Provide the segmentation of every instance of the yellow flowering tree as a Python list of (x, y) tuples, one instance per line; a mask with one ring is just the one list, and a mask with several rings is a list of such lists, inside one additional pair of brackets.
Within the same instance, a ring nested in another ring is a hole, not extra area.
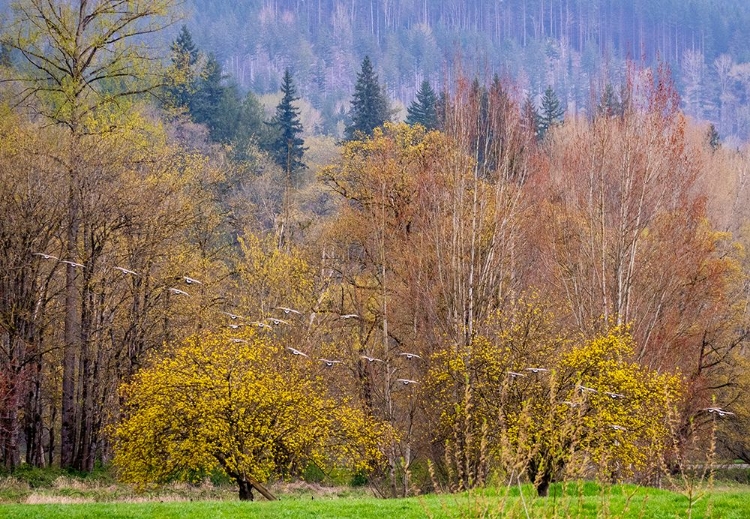
[(168, 356), (140, 372), (124, 390), (126, 401), (125, 417), (115, 431), (115, 463), (121, 478), (140, 487), (175, 479), (196, 481), (213, 471), (221, 471), (238, 483), (240, 500), (252, 500), (254, 488), (270, 499), (274, 498), (261, 484), (275, 476), (294, 474), (311, 462), (321, 466), (349, 466), (357, 470), (367, 469), (380, 460), (380, 443), (386, 429), (343, 400), (330, 397), (322, 379), (314, 374), (310, 359), (297, 355), (251, 328), (242, 335), (210, 334), (188, 338)]
[(615, 327), (605, 334), (577, 343), (545, 334), (553, 331), (550, 322), (534, 303), (520, 305), (513, 317), (498, 316), (495, 333), (477, 336), (470, 346), (435, 355), (427, 386), (440, 417), (437, 437), (446, 443), (452, 470), (460, 477), (459, 488), (483, 483), (492, 460), (512, 479), (524, 471), (540, 495), (546, 495), (550, 483), (561, 475), (577, 476), (596, 468), (601, 478), (615, 480), (630, 476), (657, 460), (667, 446), (670, 435), (668, 415), (671, 404), (679, 398), (682, 385), (680, 377), (650, 370), (633, 361), (634, 342), (624, 327)]

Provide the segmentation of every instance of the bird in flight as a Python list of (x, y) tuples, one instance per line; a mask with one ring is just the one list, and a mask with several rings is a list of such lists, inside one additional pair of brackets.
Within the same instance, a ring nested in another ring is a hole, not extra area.
[(290, 322), (281, 319), (273, 318), (268, 318), (267, 320), (271, 322), (274, 325), (278, 325), (283, 324), (288, 325), (289, 323)]
[(288, 350), (294, 355), (300, 356), (309, 357), (308, 355), (303, 352), (292, 347), (287, 347)]
[(123, 267), (115, 266), (114, 269), (119, 271), (125, 274), (136, 276), (140, 275), (136, 272), (132, 270)]
[(186, 292), (176, 288), (172, 287), (170, 287), (169, 290), (172, 294), (179, 295), (189, 296), (190, 295)]
[(357, 319), (360, 317), (356, 314), (343, 314), (345, 315), (341, 315), (340, 318), (345, 319), (350, 319), (355, 318), (353, 319)]
[(605, 391), (604, 394), (611, 397), (613, 399), (621, 399), (625, 398), (625, 395), (623, 394), (612, 392)]
[(535, 374), (549, 371), (549, 370), (545, 368), (535, 367), (528, 367), (524, 369), (527, 371), (529, 371)]
[(711, 407), (709, 408), (703, 409), (709, 413), (715, 413), (720, 417), (724, 417), (728, 415), (734, 415), (735, 413), (728, 411), (722, 409), (717, 407)]
[(507, 371), (508, 375), (513, 378), (522, 377), (526, 377), (526, 375), (521, 373), (512, 371)]
[(278, 306), (273, 308), (283, 311), (287, 315), (291, 313), (292, 314), (301, 315), (301, 312), (297, 310), (288, 307)]
[(271, 329), (272, 327), (266, 323), (257, 321), (255, 322), (251, 322), (250, 324), (257, 327), (261, 329)]
[(241, 316), (227, 312), (222, 312), (226, 315), (231, 319), (234, 320), (241, 318)]
[(70, 260), (60, 260), (60, 262), (65, 263), (75, 268), (81, 267), (80, 268), (84, 267), (84, 265), (80, 263), (75, 262)]
[(577, 388), (581, 393), (589, 392), (590, 393), (597, 393), (597, 390), (596, 390), (592, 388), (586, 387), (582, 385), (578, 385)]
[(35, 255), (42, 257), (43, 259), (47, 259), (60, 260), (57, 257), (49, 254), (37, 252), (36, 252), (32, 254)]
[(418, 383), (414, 380), (408, 379), (404, 379), (400, 378), (396, 380), (404, 385), (416, 384)]
[(236, 338), (232, 338), (231, 341), (233, 343), (247, 343), (250, 342), (244, 339)]
[(421, 357), (415, 353), (403, 352), (398, 354), (401, 356), (403, 356), (408, 360), (410, 360), (414, 358), (421, 359)]
[(202, 282), (198, 280), (187, 276), (183, 276), (182, 279), (184, 279), (185, 283), (189, 285), (194, 284), (202, 284)]
[(323, 358), (318, 359), (318, 360), (324, 363), (327, 367), (330, 367), (335, 366), (333, 365), (343, 362), (340, 360), (331, 360)]
[(383, 362), (383, 360), (365, 355), (361, 355), (360, 358), (367, 360), (369, 363), (376, 362)]
[(232, 329), (238, 329), (244, 325), (240, 323), (237, 324), (231, 323), (227, 325), (227, 326)]
[(610, 427), (615, 430), (620, 431), (626, 431), (628, 430), (624, 427), (614, 424), (610, 424)]

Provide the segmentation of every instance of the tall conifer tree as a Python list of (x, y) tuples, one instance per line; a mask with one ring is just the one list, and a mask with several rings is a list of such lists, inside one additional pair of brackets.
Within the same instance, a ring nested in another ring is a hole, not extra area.
[(350, 123), (345, 130), (345, 136), (347, 140), (355, 140), (360, 133), (366, 136), (372, 135), (373, 130), (390, 120), (388, 103), (374, 71), (370, 59), (366, 56), (363, 61), (361, 70), (358, 74), (350, 112)]
[(539, 137), (543, 139), (548, 130), (555, 125), (561, 122), (564, 110), (556, 94), (550, 85), (548, 86), (542, 99), (541, 113), (539, 120)]
[(168, 71), (166, 92), (168, 96), (166, 104), (179, 108), (188, 108), (195, 93), (197, 76), (196, 67), (199, 56), (199, 52), (187, 27), (183, 25), (177, 39), (171, 44), (171, 66)]
[(438, 99), (428, 80), (424, 80), (421, 85), (415, 100), (408, 108), (406, 122), (412, 125), (417, 124), (421, 124), (425, 129), (430, 130), (437, 128), (438, 124), (437, 107)]
[(303, 130), (299, 117), (299, 109), (292, 104), (298, 100), (290, 71), (287, 69), (283, 77), (281, 86), (282, 98), (276, 108), (275, 116), (271, 124), (275, 128), (276, 134), (270, 150), (276, 164), (284, 170), (292, 173), (306, 167), (302, 160), (305, 150), (304, 141), (301, 137)]

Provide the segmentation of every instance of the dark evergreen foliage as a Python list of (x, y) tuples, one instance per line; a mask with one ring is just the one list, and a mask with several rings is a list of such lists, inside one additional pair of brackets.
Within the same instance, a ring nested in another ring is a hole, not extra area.
[(406, 122), (411, 125), (420, 124), (427, 130), (432, 130), (438, 128), (438, 118), (437, 109), (438, 99), (428, 80), (424, 80), (421, 85), (417, 93), (416, 98), (408, 108)]
[(611, 83), (608, 82), (602, 95), (597, 110), (599, 115), (606, 117), (621, 116), (623, 113), (623, 105), (616, 93), (614, 88)]
[(234, 139), (238, 128), (241, 105), (238, 89), (235, 84), (227, 85), (225, 81), (226, 77), (223, 73), (222, 67), (213, 54), (209, 55), (196, 86), (196, 93), (192, 96), (189, 108), (194, 122), (205, 125), (208, 129), (211, 140), (215, 142), (228, 143)]
[(564, 109), (561, 104), (555, 92), (549, 85), (542, 98), (541, 112), (539, 115), (539, 137), (543, 139), (549, 129), (562, 121), (562, 117), (564, 113)]
[(173, 64), (175, 55), (185, 55), (187, 59), (187, 63), (192, 66), (196, 64), (199, 56), (199, 51), (193, 40), (192, 35), (185, 24), (183, 25), (177, 38), (171, 46), (172, 56), (173, 54)]
[(196, 87), (196, 67), (199, 56), (199, 52), (187, 27), (183, 25), (177, 39), (171, 44), (171, 66), (167, 80), (165, 104), (170, 107), (186, 109), (190, 106)]
[(720, 147), (721, 143), (720, 136), (714, 124), (710, 124), (708, 129), (707, 136), (707, 140), (710, 147), (714, 151)]
[(300, 137), (303, 131), (302, 125), (299, 118), (299, 109), (293, 105), (298, 99), (290, 71), (287, 69), (283, 77), (281, 86), (282, 98), (276, 108), (275, 118), (269, 124), (273, 127), (275, 135), (269, 150), (276, 164), (287, 172), (292, 173), (306, 167), (302, 160), (305, 151), (304, 140)]
[[(521, 78), (537, 103), (547, 85), (547, 73), (556, 69), (552, 85), (565, 107), (568, 101), (591, 114), (597, 113), (600, 91), (591, 88), (603, 81), (621, 82), (629, 60), (655, 69), (660, 59), (672, 67), (678, 85), (688, 88), (685, 52), (696, 52), (704, 67), (699, 84), (691, 85), (695, 101), (686, 107), (689, 116), (712, 119), (721, 135), (746, 138), (750, 127), (749, 97), (740, 75), (726, 74), (721, 90), (715, 60), (720, 57), (731, 59), (727, 70), (750, 60), (750, 38), (743, 37), (743, 28), (750, 24), (750, 3), (745, 0), (709, 0), (636, 2), (547, 0), (405, 0), (367, 3), (351, 2), (351, 9), (340, 9), (337, 0), (274, 0), (271, 11), (259, 0), (240, 2), (243, 16), (238, 16), (235, 0), (188, 0), (195, 17), (189, 22), (197, 42), (204, 42), (229, 63), (241, 86), (262, 93), (278, 89), (279, 60), (295, 70), (295, 80), (303, 96), (326, 115), (323, 124), (327, 132), (336, 133), (338, 108), (349, 103), (354, 73), (366, 53), (378, 67), (380, 81), (388, 84), (390, 96), (410, 105), (423, 78), (429, 79), (436, 92), (452, 87), (449, 70), (456, 68), (455, 56), (462, 56), (460, 67), (464, 76), (480, 75), (495, 71)], [(262, 20), (249, 33), (246, 24)]]
[(252, 92), (248, 92), (245, 96), (239, 108), (237, 127), (234, 137), (236, 147), (241, 148), (252, 142), (260, 147), (264, 149), (268, 148), (271, 140), (271, 130), (264, 120), (265, 116), (264, 110), (256, 95)]
[(357, 139), (359, 135), (370, 136), (375, 128), (381, 126), (390, 119), (388, 104), (382, 88), (374, 71), (370, 60), (367, 56), (363, 59), (361, 70), (357, 75), (357, 80), (349, 114), (350, 123), (345, 130), (345, 139), (350, 140)]
[(226, 88), (223, 83), (224, 77), (221, 65), (216, 59), (214, 53), (209, 54), (205, 65), (202, 71), (201, 76), (197, 82), (196, 92), (191, 100), (190, 107), (190, 111), (194, 121), (211, 127), (212, 120), (214, 115), (217, 111), (225, 92)]

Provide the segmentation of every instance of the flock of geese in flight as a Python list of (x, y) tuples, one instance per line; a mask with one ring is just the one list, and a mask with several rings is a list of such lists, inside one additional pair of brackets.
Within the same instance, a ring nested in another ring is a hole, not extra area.
[[(275, 326), (290, 324), (289, 320), (269, 317), (264, 320), (247, 323), (261, 329), (271, 329)], [(84, 264), (70, 260), (62, 259), (50, 254), (38, 252), (32, 254), (46, 260), (52, 260), (69, 265), (74, 268), (83, 268)], [(734, 415), (735, 413), (717, 407), (709, 407), (700, 410), (721, 418)], [(281, 311), (287, 316), (301, 316), (302, 312), (286, 306), (278, 306), (273, 309)], [(327, 368), (331, 368), (338, 364), (342, 364), (343, 360), (319, 358), (318, 361), (323, 363)], [(596, 389), (578, 384), (575, 388), (582, 394), (590, 394), (599, 393)], [(188, 285), (202, 285), (201, 281), (188, 276), (178, 276), (177, 279), (181, 279)], [(292, 355), (309, 358), (309, 355), (300, 350), (288, 345), (286, 348)], [(408, 352), (402, 352), (397, 354), (407, 360), (422, 359), (419, 354)], [(124, 274), (134, 276), (140, 276), (140, 274), (124, 267), (114, 266), (112, 268)], [(523, 370), (533, 374), (548, 373), (548, 369), (539, 367), (528, 367)], [(385, 363), (382, 359), (365, 355), (359, 356), (369, 364), (376, 362)], [(175, 287), (168, 287), (169, 292), (175, 295), (190, 296), (187, 292)], [(624, 394), (606, 391), (601, 392), (613, 399), (622, 399), (626, 398)], [(514, 371), (507, 371), (507, 375), (512, 379), (527, 377), (527, 374)], [(399, 378), (395, 381), (406, 386), (419, 383), (411, 379)], [(222, 312), (233, 321), (244, 319), (242, 316), (228, 312)], [(338, 317), (345, 320), (361, 318), (356, 314), (343, 314)], [(618, 431), (626, 431), (627, 429), (619, 425), (609, 424), (611, 428)], [(233, 329), (238, 329), (245, 325), (241, 323), (231, 323), (227, 326)], [(578, 407), (579, 403), (565, 400), (562, 403), (571, 407)], [(235, 343), (247, 343), (245, 339), (235, 338), (230, 340)]]

